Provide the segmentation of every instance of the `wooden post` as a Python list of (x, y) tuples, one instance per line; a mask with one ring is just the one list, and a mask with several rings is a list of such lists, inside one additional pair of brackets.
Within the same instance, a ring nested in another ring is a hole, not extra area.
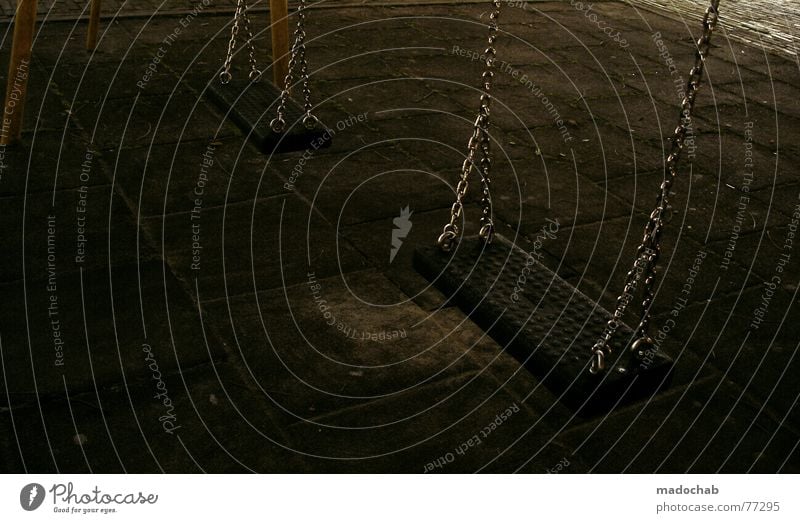
[(0, 145), (6, 145), (18, 140), (21, 136), (25, 101), (35, 27), (37, 7), (37, 0), (18, 0), (14, 26), (11, 54), (9, 64), (7, 82), (2, 120), (2, 129), (0, 133)]
[(99, 27), (99, 22), (101, 10), (101, 0), (90, 0), (90, 13), (86, 41), (86, 49), (89, 51), (94, 50), (96, 46)]
[(273, 71), (273, 80), (276, 86), (282, 88), (289, 66), (289, 37), (288, 0), (270, 0), (271, 35), (272, 47)]

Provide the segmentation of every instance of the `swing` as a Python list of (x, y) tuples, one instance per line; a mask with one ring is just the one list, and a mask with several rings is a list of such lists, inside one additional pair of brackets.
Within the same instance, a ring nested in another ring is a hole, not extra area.
[[(261, 82), (262, 73), (257, 67), (255, 53), (246, 0), (238, 0), (234, 16), (226, 57), (219, 78), (219, 83), (209, 87), (210, 97), (253, 142), (265, 154), (304, 150), (312, 146), (316, 149), (330, 146), (332, 134), (312, 113), (313, 107), (311, 100), (305, 42), (305, 24), (306, 0), (300, 0), (296, 11), (297, 21), (287, 75), (281, 90), (269, 82)], [(250, 71), (246, 79), (232, 78), (231, 65), (241, 23), (246, 34)], [(288, 96), (297, 70), (305, 104), (301, 107)], [(277, 102), (275, 117), (270, 119), (265, 110)]]
[[(648, 334), (657, 263), (661, 253), (660, 242), (669, 192), (677, 173), (677, 166), (689, 127), (710, 46), (710, 40), (718, 20), (718, 0), (712, 0), (704, 15), (702, 36), (698, 39), (694, 65), (690, 72), (677, 126), (671, 139), (670, 153), (665, 161), (665, 176), (658, 193), (655, 207), (649, 216), (633, 265), (626, 275), (623, 289), (612, 314), (541, 264), (537, 259), (494, 231), (490, 185), (491, 162), (489, 128), (490, 102), (500, 1), (494, 0), (489, 26), (489, 35), (479, 112), (468, 145), (467, 156), (462, 166), (450, 217), (435, 245), (416, 249), (414, 256), (414, 267), (448, 296), (549, 388), (558, 394), (566, 405), (584, 411), (602, 410), (655, 391), (669, 382), (673, 361), (661, 351)], [(482, 186), (480, 234), (459, 240), (458, 221), (461, 217), (470, 173), (474, 167), (480, 173)], [(641, 283), (642, 289), (642, 309), (638, 325), (634, 330), (623, 322), (623, 316)], [(615, 335), (625, 341), (623, 350), (612, 352), (611, 343)]]

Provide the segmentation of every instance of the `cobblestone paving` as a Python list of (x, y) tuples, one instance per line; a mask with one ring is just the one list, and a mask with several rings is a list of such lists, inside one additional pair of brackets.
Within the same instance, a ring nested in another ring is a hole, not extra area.
[[(773, 52), (796, 56), (800, 34), (800, 8), (795, 1), (787, 0), (748, 0), (744, 2), (722, 2), (726, 28), (733, 39), (763, 47)], [(149, 15), (156, 12), (162, 15), (187, 11), (194, 7), (195, 2), (189, 0), (179, 1), (151, 0), (104, 0), (103, 5), (103, 16), (110, 16), (116, 13), (126, 16), (135, 15)], [(701, 18), (707, 2), (700, 0), (627, 0), (628, 4), (634, 7), (650, 8), (666, 13), (683, 21), (695, 21)], [(68, 0), (47, 0), (39, 4), (40, 18), (65, 19), (86, 16), (88, 1)], [(324, 0), (316, 3), (316, 7), (330, 7), (368, 4), (363, 0)], [(207, 0), (208, 11), (231, 9), (235, 4), (234, 0)], [(440, 3), (459, 3), (458, 0), (396, 0), (392, 3), (400, 5)], [(14, 11), (16, 0), (0, 0), (0, 17), (11, 17)], [(265, 2), (257, 0), (248, 4), (255, 10), (267, 9)], [(542, 0), (528, 0), (532, 3)]]
[[(733, 40), (717, 39), (693, 124), (693, 137), (673, 193), (653, 322), (660, 349), (675, 359), (673, 380), (658, 393), (597, 416), (573, 411), (411, 268), (413, 248), (434, 241), (447, 217), (479, 97), (480, 55), (485, 45), (485, 5), (376, 6), (369, 4), (316, 11), (309, 21), (309, 60), (318, 115), (336, 131), (331, 148), (270, 157), (260, 154), (204, 93), (216, 79), (225, 51), (228, 16), (128, 18), (107, 22), (95, 53), (83, 51), (81, 28), (68, 21), (43, 24), (35, 43), (23, 145), (1, 149), (0, 206), (5, 254), (0, 263), (0, 470), (36, 472), (424, 471), (447, 472), (800, 472), (800, 385), (797, 223), (800, 218), (800, 71), (796, 62)], [(616, 2), (597, 2), (590, 13), (560, 1), (504, 6), (493, 112), (495, 214), (499, 229), (593, 299), (612, 308), (661, 179), (667, 139), (675, 124), (680, 84), (692, 62), (694, 28), (657, 13)], [(478, 199), (471, 193), (465, 211), (467, 231), (477, 231)], [(397, 231), (406, 216), (411, 224), (397, 248)], [(541, 238), (542, 226), (557, 222), (557, 231)], [(267, 48), (268, 33), (258, 32), (258, 50)], [(237, 75), (247, 65), (237, 56)]]
[[(777, 52), (797, 57), (800, 46), (800, 4), (791, 0), (749, 0), (742, 2), (727, 2), (723, 0), (720, 5), (720, 9), (724, 13), (725, 27), (728, 33), (732, 38)], [(701, 19), (704, 11), (704, 3), (691, 0), (633, 0), (630, 4), (653, 7), (671, 13), (678, 18), (693, 21)]]

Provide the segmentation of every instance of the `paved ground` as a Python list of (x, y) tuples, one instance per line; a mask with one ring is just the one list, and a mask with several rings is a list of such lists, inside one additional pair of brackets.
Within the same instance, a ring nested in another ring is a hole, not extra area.
[[(727, 2), (723, 0), (720, 5), (727, 21), (726, 34), (732, 39), (774, 52), (796, 58), (800, 47), (800, 6), (792, 0), (749, 0), (741, 2)], [(634, 6), (653, 7), (670, 13), (673, 18), (691, 25), (695, 21), (701, 19), (705, 8), (704, 3), (690, 0), (632, 0), (627, 3)]]
[[(666, 390), (603, 415), (579, 415), (568, 407), (410, 268), (413, 247), (432, 242), (446, 219), (478, 96), (479, 64), (464, 55), (484, 50), (483, 4), (401, 7), (356, 6), (313, 13), (309, 49), (319, 116), (338, 129), (332, 147), (307, 155), (262, 156), (204, 96), (223, 58), (227, 17), (121, 19), (107, 25), (98, 49), (91, 57), (81, 49), (83, 25), (56, 21), (42, 26), (35, 49), (24, 146), (4, 150), (0, 197), (5, 255), (0, 265), (2, 388), (0, 465), (4, 471), (253, 471), (798, 472), (800, 423), (798, 372), (798, 251), (800, 95), (798, 63), (733, 41), (720, 40), (708, 65), (710, 82), (699, 101), (695, 145), (676, 185), (654, 320), (656, 329), (672, 329), (661, 347), (676, 360), (674, 380)], [(691, 39), (684, 24), (616, 2), (597, 2), (589, 14), (564, 1), (504, 9), (494, 117), (496, 215), (502, 231), (528, 250), (547, 220), (559, 222), (558, 232), (541, 243), (551, 268), (607, 307), (612, 305), (660, 179), (665, 142), (676, 117), (675, 76), (686, 74), (691, 61)], [(392, 260), (392, 232), (404, 206), (412, 210), (410, 231)], [(467, 209), (468, 230), (475, 231), (478, 209), (473, 196)]]
[[(742, 2), (723, 2), (722, 6), (728, 25), (723, 29), (729, 38), (792, 57), (798, 56), (798, 40), (800, 33), (799, 13), (796, 3), (791, 0), (747, 0)], [(164, 0), (105, 0), (102, 4), (101, 16), (105, 19), (117, 17), (145, 17), (175, 14), (192, 10), (197, 3), (189, 0), (168, 2)], [(655, 9), (677, 20), (690, 25), (701, 19), (707, 4), (690, 0), (626, 0), (631, 8)], [(67, 0), (49, 0), (39, 4), (39, 19), (44, 20), (71, 20), (87, 16), (89, 1)], [(383, 2), (368, 2), (372, 5), (389, 4), (397, 5), (467, 3), (479, 3), (486, 0), (391, 0)], [(235, 0), (204, 0), (205, 11), (217, 13), (232, 11)], [(368, 3), (362, 0), (318, 0), (312, 4), (317, 8), (338, 8), (342, 6), (362, 5)], [(15, 10), (16, 0), (0, 0), (0, 18), (10, 18)], [(255, 0), (248, 2), (251, 10), (260, 12), (268, 9), (266, 2)], [(523, 2), (536, 3), (543, 0), (523, 0)]]

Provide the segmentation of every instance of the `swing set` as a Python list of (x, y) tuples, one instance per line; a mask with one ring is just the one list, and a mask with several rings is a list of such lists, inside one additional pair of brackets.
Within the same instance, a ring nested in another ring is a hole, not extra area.
[[(307, 0), (299, 0), (296, 12), (296, 26), (287, 69), (280, 83), (281, 89), (268, 82), (261, 82), (262, 73), (258, 68), (246, 0), (238, 0), (231, 29), (231, 34), (222, 70), (219, 76), (219, 84), (212, 85), (209, 90), (212, 99), (251, 140), (265, 154), (279, 153), (307, 149), (313, 144), (320, 144), (324, 147), (330, 146), (333, 133), (323, 126), (313, 113), (313, 108), (306, 55), (306, 33), (305, 28)], [(245, 45), (248, 51), (249, 71), (247, 78), (234, 80), (231, 66), (237, 45), (237, 39), (240, 29), (245, 33)], [(295, 87), (294, 82), (296, 76), (303, 96), (302, 107), (290, 98), (290, 91)], [(275, 107), (274, 117), (270, 119), (266, 112)]]
[[(479, 106), (457, 184), (449, 218), (435, 244), (415, 250), (413, 266), (443, 292), (554, 391), (560, 392), (562, 401), (581, 409), (605, 408), (634, 395), (651, 392), (668, 384), (673, 361), (661, 351), (648, 333), (669, 194), (676, 177), (711, 45), (711, 38), (718, 21), (719, 0), (711, 0), (702, 21), (702, 32), (696, 43), (695, 58), (680, 107), (680, 115), (664, 165), (664, 176), (613, 313), (606, 310), (495, 230), (490, 176), (492, 164), (490, 118), (501, 0), (492, 0)], [(258, 68), (246, 0), (238, 0), (226, 54), (217, 83), (209, 87), (210, 96), (265, 154), (305, 149), (322, 136), (332, 135), (313, 114), (306, 49), (306, 0), (299, 0), (292, 46), (288, 47), (288, 8), (286, 0), (271, 0), (274, 84), (261, 81), (262, 72)], [(29, 62), (37, 0), (19, 0), (9, 73)], [(471, 171), (478, 170), (482, 187), (480, 227), (477, 236), (463, 237), (461, 227)], [(246, 78), (233, 78), (232, 65), (240, 30), (244, 32), (250, 71)], [(24, 94), (24, 81), (21, 101), (18, 96), (8, 129), (4, 123), (2, 145), (19, 138)], [(100, 0), (92, 0), (87, 48), (92, 49), (96, 42)], [(641, 296), (638, 324), (632, 329), (622, 319), (639, 292)], [(289, 97), (292, 89), (299, 86), (303, 99), (301, 106)], [(10, 74), (5, 103), (7, 108), (14, 74)], [(517, 286), (520, 273), (525, 277), (524, 289)]]

